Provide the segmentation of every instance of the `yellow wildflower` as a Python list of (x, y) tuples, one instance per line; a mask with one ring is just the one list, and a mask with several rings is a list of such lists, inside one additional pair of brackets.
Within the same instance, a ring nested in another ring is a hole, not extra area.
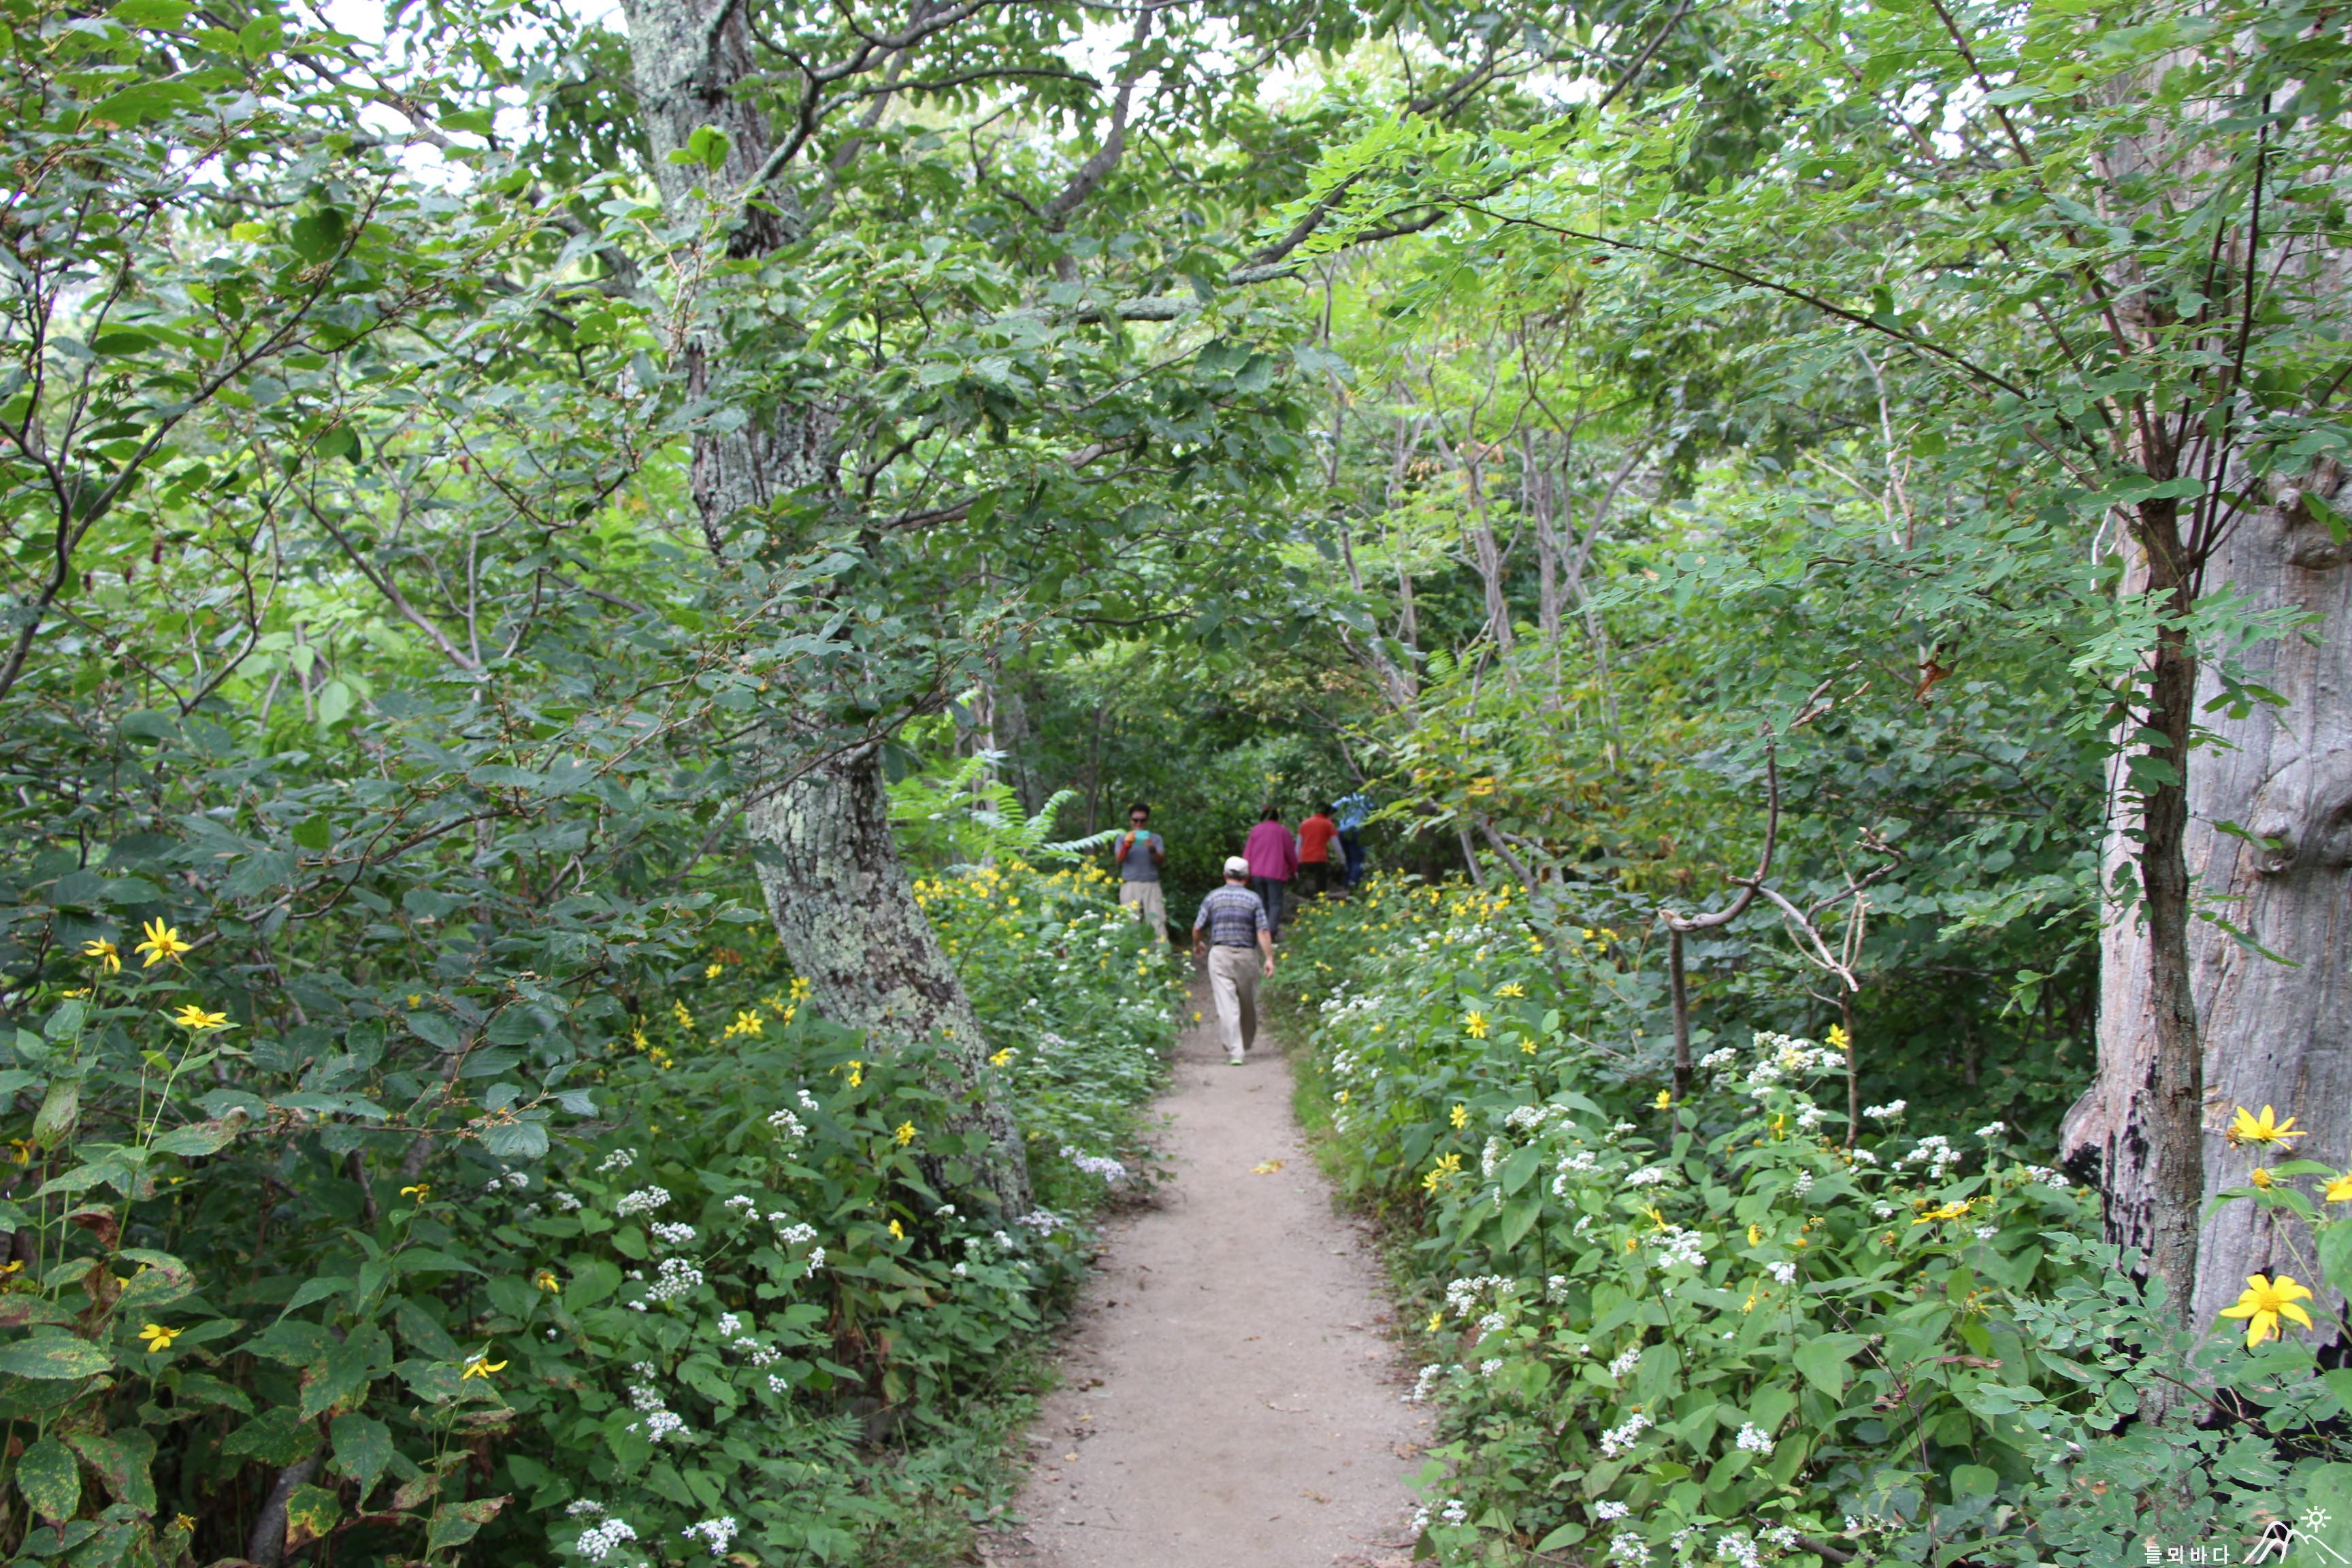
[(1439, 1186), (1460, 1171), (1462, 1163), (1459, 1153), (1447, 1153), (1440, 1158), (1425, 1175), (1423, 1184), (1424, 1190), (1433, 1194)]
[(1531, 1038), (1522, 1038), (1519, 1048), (1521, 1053), (1531, 1056), (1537, 1054), (1538, 1048), (1536, 1042)]
[(1848, 1049), (1852, 1043), (1850, 1035), (1842, 1025), (1832, 1025), (1827, 1032), (1826, 1038), (1827, 1043), (1831, 1047), (1843, 1051)]
[(541, 1268), (533, 1277), (534, 1285), (542, 1291), (554, 1292), (560, 1290), (560, 1279), (552, 1268)]
[(1015, 1053), (1012, 1047), (1004, 1047), (992, 1054), (988, 1059), (991, 1066), (1002, 1068), (1013, 1061)]
[(793, 1002), (805, 1001), (813, 993), (813, 983), (806, 978), (796, 976), (792, 980), (788, 988), (788, 995)]
[(1496, 988), (1497, 996), (1508, 998), (1523, 998), (1526, 994), (1525, 987), (1521, 983), (1512, 982), (1501, 985)]
[(1483, 1012), (1475, 1009), (1466, 1012), (1464, 1017), (1464, 1026), (1466, 1033), (1475, 1039), (1488, 1038), (1489, 1029), (1488, 1022)]
[(894, 1142), (900, 1147), (907, 1147), (915, 1140), (917, 1133), (915, 1126), (910, 1120), (903, 1122), (893, 1131)]
[(2234, 1305), (2221, 1310), (2221, 1317), (2248, 1320), (2247, 1347), (2252, 1349), (2266, 1338), (2280, 1336), (2279, 1323), (2282, 1316), (2306, 1328), (2314, 1327), (2312, 1318), (2295, 1302), (2311, 1298), (2313, 1292), (2284, 1274), (2273, 1280), (2260, 1274), (2247, 1277), (2247, 1288)]
[(1657, 1110), (1664, 1110), (1672, 1108), (1673, 1100), (1671, 1090), (1662, 1089), (1656, 1095), (1653, 1107)]
[(2258, 1118), (2242, 1106), (2236, 1108), (2234, 1118), (2225, 1135), (2232, 1145), (2251, 1144), (2291, 1148), (2294, 1140), (2306, 1135), (2305, 1131), (2294, 1130), (2295, 1118), (2290, 1117), (2279, 1121), (2272, 1106), (2265, 1105)]
[(414, 1196), (421, 1205), (429, 1195), (431, 1189), (429, 1183), (402, 1187), (399, 1191), (399, 1196)]
[(863, 1076), (863, 1063), (859, 1060), (852, 1059), (845, 1064), (848, 1084), (853, 1089), (862, 1087)]
[(672, 1016), (678, 1027), (682, 1029), (691, 1029), (694, 1023), (693, 1016), (681, 1001), (673, 1001)]
[(714, 961), (707, 965), (704, 973), (706, 980), (711, 980), (719, 978), (724, 972), (724, 964)]
[(146, 1344), (148, 1354), (159, 1353), (168, 1349), (184, 1331), (148, 1322), (137, 1336)]
[(196, 1527), (197, 1521), (194, 1517), (184, 1513), (175, 1515), (173, 1528), (184, 1532), (192, 1534)]
[(111, 941), (97, 939), (86, 942), (81, 949), (82, 955), (97, 961), (108, 974), (120, 972), (121, 965), (119, 951)]
[(739, 1010), (733, 1022), (723, 1030), (726, 1037), (754, 1037), (763, 1036), (764, 1022), (760, 1013), (755, 1010)]
[(2352, 1201), (2352, 1172), (2333, 1177), (2324, 1189), (2325, 1202), (2335, 1203)]
[(1426, 1323), (1424, 1331), (1433, 1334), (1442, 1331), (1444, 1321), (1444, 1315), (1442, 1310), (1433, 1310)]
[(488, 1347), (484, 1351), (468, 1357), (461, 1375), (461, 1381), (478, 1378), (488, 1382), (491, 1374), (501, 1370), (508, 1364), (506, 1361), (491, 1362), (488, 1358)]
[(903, 1240), (905, 1235), (900, 1220), (894, 1218), (889, 1222), (888, 1230), (894, 1240)]
[(137, 944), (134, 951), (145, 955), (143, 967), (152, 967), (160, 963), (173, 960), (192, 950), (192, 945), (182, 939), (177, 931), (159, 917), (149, 921), (142, 927), (145, 940)]
[(2257, 1166), (2250, 1173), (2250, 1180), (2254, 1186), (2261, 1189), (2267, 1189), (2273, 1186), (2275, 1179), (2272, 1172), (2266, 1167)]
[(1965, 1217), (1969, 1213), (1970, 1204), (1965, 1201), (1957, 1201), (1928, 1209), (1915, 1217), (1911, 1224), (1915, 1226)]
[(1465, 1129), (1469, 1119), (1465, 1105), (1457, 1103), (1452, 1110), (1449, 1115), (1450, 1123), (1456, 1131)]
[(1760, 1224), (1751, 1223), (1747, 1229), (1747, 1240), (1750, 1247), (1760, 1245), (1764, 1234)]
[(204, 1032), (223, 1029), (230, 1026), (227, 1016), (225, 1012), (208, 1012), (196, 1004), (184, 1004), (172, 1016), (172, 1022), (194, 1032)]

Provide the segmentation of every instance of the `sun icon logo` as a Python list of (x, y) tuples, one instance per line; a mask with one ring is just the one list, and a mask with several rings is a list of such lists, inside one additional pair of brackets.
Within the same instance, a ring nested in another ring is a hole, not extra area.
[(2329, 1524), (2331, 1516), (2324, 1508), (2315, 1506), (2305, 1509), (2298, 1520), (2303, 1531), (2315, 1532), (2323, 1530)]

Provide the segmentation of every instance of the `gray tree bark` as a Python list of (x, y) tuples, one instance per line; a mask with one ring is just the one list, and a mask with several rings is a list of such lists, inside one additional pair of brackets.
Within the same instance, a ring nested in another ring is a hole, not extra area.
[[(2276, 1152), (2231, 1147), (2222, 1136), (2234, 1107), (2273, 1105), (2311, 1131), (2295, 1152), (2344, 1168), (2352, 1162), (2352, 578), (2347, 551), (2305, 502), (2305, 494), (2334, 495), (2345, 478), (2332, 468), (2275, 495), (2273, 505), (2240, 521), (2208, 568), (2208, 584), (2235, 586), (2257, 610), (2290, 606), (2317, 617), (2314, 634), (2256, 646), (2246, 675), (2287, 700), (2238, 720), (2204, 708), (2221, 689), (2210, 668), (2201, 677), (2196, 706), (2218, 742), (2199, 749), (2189, 774), (2185, 854), (2200, 901), (2287, 962), (2253, 953), (2209, 920), (2189, 928), (2192, 997), (2202, 1032), (2204, 1191), (2244, 1184), (2253, 1164), (2276, 1162)], [(2150, 997), (2150, 942), (2145, 921), (2120, 921), (2103, 934), (2098, 1080), (2068, 1114), (2061, 1141), (2066, 1154), (2095, 1153), (2105, 1174), (2110, 1236), (2129, 1245), (2149, 1245), (2162, 1207), (2149, 1137), (2158, 1040)], [(2232, 1204), (2203, 1218), (2188, 1321), (2210, 1326), (2251, 1274), (2285, 1272), (2316, 1285), (2306, 1229), (2251, 1204)], [(2135, 822), (2115, 823), (2105, 851), (2109, 875), (2126, 869)], [(2236, 823), (2276, 847), (2259, 847), (2220, 827)]]
[[(877, 1052), (934, 1039), (950, 1054), (949, 1093), (970, 1089), (980, 1097), (956, 1130), (974, 1136), (979, 1181), (1011, 1213), (1027, 1207), (1031, 1195), (1023, 1145), (1008, 1110), (985, 1090), (984, 1044), (968, 998), (919, 905), (890, 835), (878, 746), (866, 743), (825, 756), (822, 725), (778, 724), (761, 752), (766, 774), (790, 781), (754, 795), (745, 812), (760, 881), (784, 951), (826, 1018), (868, 1034)], [(635, 82), (664, 204), (677, 222), (708, 217), (698, 186), (729, 201), (751, 188), (778, 143), (769, 113), (737, 90), (755, 68), (740, 7), (727, 0), (625, 0)], [(823, 406), (785, 405), (724, 434), (697, 437), (689, 488), (708, 543), (717, 552), (743, 520), (793, 494), (838, 494), (833, 419)], [(761, 255), (794, 239), (800, 218), (787, 183), (777, 177), (744, 212), (726, 244), (733, 256)], [(724, 132), (730, 143), (722, 168), (668, 162), (705, 125)], [(699, 341), (683, 347), (690, 391), (706, 396), (719, 370)]]

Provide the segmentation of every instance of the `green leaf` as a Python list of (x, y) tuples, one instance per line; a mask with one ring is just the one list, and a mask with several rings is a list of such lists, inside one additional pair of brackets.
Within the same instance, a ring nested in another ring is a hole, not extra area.
[(113, 1365), (113, 1358), (105, 1348), (87, 1341), (59, 1334), (41, 1334), (0, 1347), (0, 1372), (35, 1380), (70, 1380), (95, 1375)]
[(243, 1127), (241, 1119), (208, 1121), (174, 1129), (157, 1137), (150, 1146), (153, 1152), (186, 1157), (201, 1157), (215, 1153), (233, 1142)]
[(73, 1517), (80, 1506), (79, 1468), (73, 1453), (55, 1437), (44, 1437), (26, 1450), (17, 1462), (16, 1481), (25, 1499), (42, 1518), (55, 1524)]
[(108, 13), (109, 19), (127, 27), (173, 31), (184, 26), (192, 6), (184, 0), (121, 0)]
[(326, 1536), (341, 1516), (341, 1506), (336, 1493), (307, 1483), (295, 1489), (288, 1499), (285, 1548), (289, 1553), (299, 1547)]
[(1864, 1347), (1863, 1337), (1849, 1333), (1826, 1333), (1799, 1344), (1790, 1359), (1806, 1380), (1833, 1397), (1842, 1394), (1845, 1382), (1847, 1363)]
[(342, 1341), (330, 1346), (323, 1362), (306, 1372), (301, 1384), (300, 1413), (306, 1419), (320, 1415), (339, 1404), (353, 1401), (363, 1394), (371, 1381), (369, 1373), (376, 1335), (382, 1331), (354, 1326)]
[(317, 1448), (320, 1436), (314, 1425), (303, 1419), (291, 1406), (282, 1405), (263, 1412), (230, 1435), (222, 1444), (222, 1452), (229, 1457), (249, 1458), (281, 1468), (300, 1461)]
[(1998, 1493), (2000, 1479), (1998, 1473), (1988, 1467), (1972, 1464), (1962, 1464), (1956, 1467), (1951, 1475), (1951, 1485), (1956, 1497), (1989, 1497)]
[(151, 1471), (156, 1450), (155, 1439), (146, 1431), (131, 1428), (103, 1436), (76, 1433), (66, 1439), (100, 1479), (114, 1500), (143, 1515), (152, 1515), (157, 1510), (157, 1499)]
[(185, 82), (167, 79), (142, 83), (110, 95), (89, 108), (89, 122), (103, 127), (131, 128), (149, 121), (164, 119), (180, 110), (201, 107), (205, 100), (200, 89)]
[(359, 1487), (356, 1504), (363, 1508), (374, 1485), (393, 1461), (395, 1452), (388, 1426), (381, 1421), (356, 1412), (334, 1417), (330, 1431), (332, 1452), (332, 1469), (354, 1481)]
[(607, 1299), (616, 1290), (624, 1277), (619, 1266), (601, 1258), (579, 1266), (563, 1289), (562, 1299), (564, 1309), (576, 1314)]
[(80, 1100), (79, 1084), (72, 1079), (60, 1079), (53, 1081), (35, 1119), (32, 1130), (32, 1141), (43, 1149), (54, 1148), (68, 1137), (79, 1121)]

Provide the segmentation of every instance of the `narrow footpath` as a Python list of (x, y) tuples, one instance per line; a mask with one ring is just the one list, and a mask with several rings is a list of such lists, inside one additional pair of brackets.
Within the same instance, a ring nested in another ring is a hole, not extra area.
[(1402, 1385), (1376, 1258), (1353, 1225), (1337, 1214), (1291, 1114), (1292, 1079), (1278, 1049), (1263, 1035), (1248, 1065), (1224, 1066), (1204, 983), (1195, 982), (1193, 1005), (1205, 1015), (1179, 1038), (1160, 1145), (1174, 1174), (1149, 1205), (1114, 1221), (1066, 1343), (1064, 1387), (1047, 1400), (1030, 1436), (1035, 1465), (1019, 1504), (1026, 1523), (991, 1534), (982, 1561), (1040, 1568), (1401, 1568), (1411, 1560), (1409, 1477), (1429, 1436), (1428, 1416), (1400, 1400)]

